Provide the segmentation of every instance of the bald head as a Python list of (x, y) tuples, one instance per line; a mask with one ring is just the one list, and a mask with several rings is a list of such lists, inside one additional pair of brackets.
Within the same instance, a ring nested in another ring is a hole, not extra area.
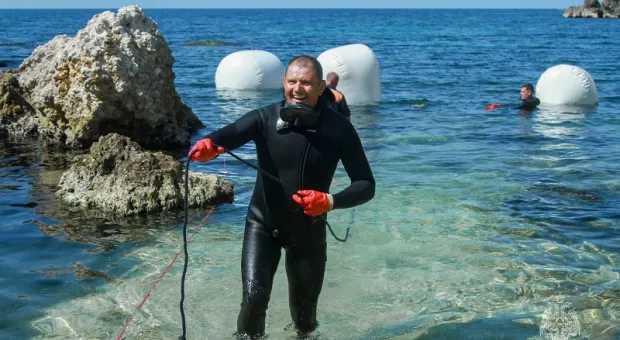
[(323, 72), (322, 67), (318, 60), (315, 58), (307, 55), (295, 56), (291, 61), (290, 61), (288, 65), (285, 73), (288, 72), (289, 68), (294, 65), (298, 66), (300, 68), (306, 68), (311, 70), (314, 75), (316, 75), (317, 79), (322, 80), (323, 76)]
[(337, 86), (339, 81), (339, 77), (337, 73), (333, 72), (329, 72), (326, 76), (326, 83), (329, 85)]

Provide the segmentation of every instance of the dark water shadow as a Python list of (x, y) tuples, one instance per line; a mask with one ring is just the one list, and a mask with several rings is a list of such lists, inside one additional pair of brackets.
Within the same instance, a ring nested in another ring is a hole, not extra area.
[[(42, 147), (34, 142), (15, 143), (0, 140), (0, 190), (13, 192), (16, 196), (27, 197), (26, 201), (12, 200), (7, 206), (35, 214), (33, 219), (18, 222), (33, 224), (46, 235), (87, 245), (95, 245), (96, 248), (89, 247), (88, 252), (103, 252), (116, 250), (120, 244), (133, 244), (153, 240), (153, 230), (180, 227), (185, 219), (183, 210), (127, 216), (120, 216), (95, 209), (85, 209), (67, 205), (55, 198), (54, 194), (62, 175), (70, 166), (75, 156), (87, 152), (83, 150), (75, 151)], [(188, 214), (189, 226), (196, 223), (207, 214), (211, 207), (189, 209)], [(182, 155), (186, 150), (168, 151), (167, 154)]]
[(601, 128), (597, 126), (600, 119), (599, 106), (590, 106), (542, 105), (531, 113), (519, 115), (519, 119), (524, 120), (518, 133), (510, 134), (505, 141), (515, 153), (504, 161), (508, 177), (521, 185), (522, 189), (504, 200), (501, 204), (507, 219), (516, 222), (495, 226), (502, 234), (535, 239), (551, 240), (562, 244), (575, 245), (587, 241), (601, 248), (615, 252), (620, 249), (616, 241), (620, 239), (620, 229), (617, 224), (618, 215), (615, 208), (620, 197), (614, 187), (606, 184), (615, 175), (606, 166), (600, 167), (594, 164), (613, 164), (614, 159), (603, 153), (591, 152), (595, 148), (606, 149), (614, 146), (600, 134)]
[(539, 326), (532, 323), (533, 315), (524, 315), (519, 316), (497, 317), (482, 319), (478, 319), (463, 323), (444, 323), (426, 328), (425, 329), (423, 320), (419, 320), (408, 322), (373, 330), (359, 338), (360, 340), (381, 339), (442, 340), (458, 340), (469, 339), (492, 340), (502, 339), (505, 340), (525, 340), (535, 336), (539, 335)]

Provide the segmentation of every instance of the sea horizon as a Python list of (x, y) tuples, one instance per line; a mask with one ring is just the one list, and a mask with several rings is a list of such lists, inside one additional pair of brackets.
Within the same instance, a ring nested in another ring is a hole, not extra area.
[[(495, 8), (481, 7), (447, 7), (443, 8), (419, 7), (414, 8), (410, 7), (388, 7), (384, 8), (362, 7), (342, 7), (326, 8), (304, 7), (266, 7), (228, 8), (216, 7), (212, 8), (206, 7), (140, 7), (144, 9), (157, 9), (180, 10), (192, 9), (203, 10), (272, 10), (270, 9), (277, 10), (281, 9), (286, 10), (380, 10), (462, 10), (562, 10), (567, 8), (544, 7), (536, 8), (503, 8), (499, 7)], [(100, 8), (92, 7), (77, 7), (65, 8), (61, 7), (53, 8), (55, 7), (26, 8), (0, 7), (0, 10), (81, 10), (85, 9), (92, 10), (101, 10), (118, 9), (119, 7)]]

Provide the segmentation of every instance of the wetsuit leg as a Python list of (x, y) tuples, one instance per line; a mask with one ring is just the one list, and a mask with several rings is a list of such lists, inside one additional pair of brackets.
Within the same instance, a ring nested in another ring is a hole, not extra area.
[[(316, 313), (318, 300), (322, 287), (326, 263), (326, 248), (325, 235), (323, 226), (322, 235), (313, 235), (315, 239), (302, 245), (293, 246), (287, 249), (285, 262), (289, 288), (289, 306), (292, 319), (298, 331), (302, 333), (307, 333), (312, 331), (317, 327)], [(320, 230), (320, 226), (312, 226)]]
[(274, 239), (270, 231), (263, 225), (247, 218), (243, 244), (241, 268), (242, 272), (243, 298), (237, 324), (238, 335), (254, 337), (264, 334), (266, 312), (272, 288), (273, 279), (280, 259), (281, 247), (277, 239)]

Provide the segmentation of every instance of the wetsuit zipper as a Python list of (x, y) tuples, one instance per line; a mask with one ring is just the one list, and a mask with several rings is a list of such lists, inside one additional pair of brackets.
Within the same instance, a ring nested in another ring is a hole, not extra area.
[(309, 154), (310, 146), (311, 146), (309, 141), (307, 141), (305, 151), (302, 157), (300, 173), (299, 178), (299, 190), (303, 190), (303, 181), (304, 175), (305, 165), (307, 158), (308, 152)]

